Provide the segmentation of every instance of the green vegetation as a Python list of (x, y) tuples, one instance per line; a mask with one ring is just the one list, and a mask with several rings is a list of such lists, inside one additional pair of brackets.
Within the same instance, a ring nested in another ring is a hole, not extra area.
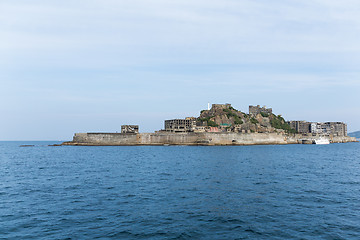
[(210, 120), (210, 118), (214, 117), (212, 115), (211, 117), (199, 118), (197, 119), (202, 122), (206, 122)]
[(203, 118), (199, 118), (198, 121), (205, 122), (207, 122), (207, 125), (211, 127), (218, 127), (219, 125), (214, 122), (215, 121), (209, 120), (215, 116), (211, 116), (209, 117)]
[[(229, 120), (230, 118), (230, 123), (234, 122), (234, 125), (239, 125), (250, 122), (252, 124), (258, 124), (259, 122), (256, 118), (249, 114), (243, 113), (242, 112), (237, 110), (230, 106), (231, 107), (225, 108), (223, 108), (223, 114), (220, 113), (219, 115), (223, 115), (222, 116), (226, 115)], [(282, 129), (286, 131), (284, 132), (291, 133), (296, 133), (296, 131), (290, 127), (290, 125), (286, 123), (285, 119), (280, 115), (269, 114), (269, 113), (264, 112), (260, 112), (261, 116), (264, 118), (269, 118), (271, 126), (276, 129)], [(218, 125), (215, 121), (214, 122), (215, 116), (207, 116), (209, 117), (198, 118), (197, 120), (202, 122), (206, 122), (207, 126), (212, 127), (219, 127), (219, 123)], [(205, 116), (209, 114), (208, 110), (202, 110), (201, 113), (205, 115)], [(231, 125), (226, 124), (222, 124), (222, 125), (225, 129), (229, 129)], [(219, 114), (217, 113), (215, 114), (217, 115)]]
[(289, 133), (296, 133), (296, 131), (290, 127), (290, 125), (285, 122), (284, 118), (280, 115), (276, 116), (277, 115), (272, 115), (272, 117), (270, 121), (271, 126), (277, 129), (282, 129)]
[(243, 121), (239, 118), (240, 119), (235, 119), (234, 122), (234, 124), (239, 125), (239, 124), (243, 124)]
[[(223, 109), (224, 113), (225, 111), (227, 116), (230, 120), (231, 117), (234, 118), (234, 124), (243, 124), (243, 122), (241, 118), (236, 114), (234, 113), (229, 109)], [(236, 109), (235, 111), (237, 111)]]
[(214, 122), (215, 121), (210, 120), (208, 122), (207, 120), (207, 125), (211, 127), (218, 127), (219, 125)]
[(264, 112), (260, 112), (261, 116), (264, 117), (269, 117), (269, 114)]
[(230, 109), (226, 108), (224, 108), (223, 111), (229, 113), (227, 114), (232, 114), (232, 111)]
[(251, 118), (250, 121), (252, 124), (256, 124), (259, 123), (258, 120), (254, 119), (256, 118)]

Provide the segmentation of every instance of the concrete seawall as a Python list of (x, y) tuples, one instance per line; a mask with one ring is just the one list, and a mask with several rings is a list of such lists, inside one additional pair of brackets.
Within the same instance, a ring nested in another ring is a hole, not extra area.
[[(103, 146), (118, 146), (125, 145), (129, 146), (144, 145), (226, 145), (265, 145), (302, 144), (310, 144), (320, 136), (305, 136), (301, 134), (292, 134), (288, 135), (279, 133), (210, 133), (173, 133), (161, 132), (159, 133), (142, 133), (134, 134), (112, 133), (76, 133), (74, 136), (73, 141), (63, 143), (63, 145)], [(329, 136), (328, 138), (331, 142), (335, 143), (356, 142), (356, 138), (348, 137), (335, 137)]]

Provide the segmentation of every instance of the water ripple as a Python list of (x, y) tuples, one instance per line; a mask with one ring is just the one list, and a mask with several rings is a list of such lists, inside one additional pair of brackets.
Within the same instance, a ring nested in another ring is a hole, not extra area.
[(46, 143), (28, 143), (36, 146), (29, 148), (18, 148), (20, 144), (0, 142), (0, 239), (206, 239), (357, 239), (360, 231), (360, 204), (358, 200), (360, 189), (360, 144), (333, 144), (326, 147), (296, 145), (292, 146), (194, 147), (175, 146), (151, 147), (43, 147)]

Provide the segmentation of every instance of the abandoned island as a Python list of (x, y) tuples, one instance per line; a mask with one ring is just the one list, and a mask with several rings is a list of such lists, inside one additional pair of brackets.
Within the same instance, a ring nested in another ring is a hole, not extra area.
[(231, 104), (212, 104), (212, 107), (209, 105), (207, 110), (202, 110), (199, 117), (188, 117), (184, 119), (179, 119), (165, 120), (164, 129), (150, 133), (139, 133), (139, 125), (121, 125), (121, 133), (75, 133), (72, 141), (63, 143), (62, 145), (89, 146), (119, 146), (126, 145), (130, 146), (143, 145), (260, 145), (283, 144), (313, 144), (319, 139), (334, 143), (356, 142), (356, 138), (347, 136), (347, 125), (342, 122), (318, 122), (296, 121), (287, 121), (280, 115), (275, 115), (271, 108), (250, 105), (248, 114), (235, 109)]

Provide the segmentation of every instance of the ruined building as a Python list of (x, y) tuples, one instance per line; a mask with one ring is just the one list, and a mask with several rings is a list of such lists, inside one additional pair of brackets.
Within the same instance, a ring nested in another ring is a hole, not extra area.
[(224, 108), (225, 109), (230, 109), (232, 108), (231, 104), (225, 103), (227, 104), (212, 104), (212, 106), (210, 110), (208, 110), (208, 115), (216, 115), (218, 111), (222, 112)]
[(287, 123), (289, 124), (292, 129), (293, 129), (298, 133), (311, 133), (311, 124), (310, 122), (302, 121), (288, 121)]
[(196, 118), (190, 117), (188, 117), (184, 119), (179, 119), (165, 120), (165, 131), (172, 132), (188, 132), (193, 131), (196, 126)]
[(260, 105), (254, 106), (250, 105), (249, 108), (249, 114), (253, 116), (255, 116), (261, 113), (270, 114), (268, 115), (272, 114), (272, 108), (266, 108), (266, 106), (260, 107)]
[[(266, 108), (266, 106), (260, 107), (260, 105), (255, 106), (249, 105), (249, 114), (244, 113), (235, 109), (229, 104), (212, 104), (211, 109), (206, 110), (202, 110), (198, 118), (190, 117), (183, 119), (177, 119), (165, 120), (165, 129), (161, 131), (180, 133), (189, 132), (225, 132), (248, 133), (268, 133), (279, 132), (286, 133), (314, 134), (338, 136), (347, 136), (347, 125), (341, 122), (327, 122), (321, 123), (302, 121), (290, 121), (286, 122), (280, 115), (274, 115), (271, 108)], [(129, 130), (125, 130), (125, 132), (132, 132)]]
[(139, 133), (139, 126), (137, 125), (122, 125), (121, 128), (121, 133)]
[(326, 135), (341, 136), (347, 136), (347, 126), (345, 123), (341, 122), (325, 122), (323, 123), (317, 122), (295, 121), (288, 121), (287, 123), (289, 124), (292, 129), (296, 130), (297, 133), (302, 133), (304, 134), (309, 133)]
[(311, 133), (316, 133), (328, 135), (341, 136), (347, 136), (347, 126), (345, 123), (341, 122), (326, 122), (322, 123), (311, 123)]

